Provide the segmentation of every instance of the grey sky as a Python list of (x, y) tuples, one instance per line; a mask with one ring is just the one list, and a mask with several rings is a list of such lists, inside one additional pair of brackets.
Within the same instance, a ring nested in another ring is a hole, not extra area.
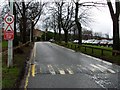
[[(95, 22), (92, 22), (90, 28), (95, 32), (102, 32), (104, 35), (106, 33), (110, 35), (111, 38), (113, 33), (112, 30), (112, 22), (108, 7), (106, 6), (107, 7), (103, 7), (99, 10), (94, 8), (95, 9), (91, 10), (92, 12), (90, 13), (93, 13), (92, 19), (93, 17)], [(6, 0), (1, 0), (0, 3), (0, 10), (3, 4), (3, 2), (8, 1)], [(81, 2), (84, 1), (84, 2), (89, 1), (94, 1), (92, 0), (81, 0)], [(106, 0), (93, 0), (95, 1), (99, 1), (106, 2)], [(40, 25), (40, 21), (37, 26), (37, 28), (39, 24)], [(52, 0), (47, 0), (48, 1), (54, 1)], [(114, 2), (114, 0), (110, 0), (113, 2)], [(46, 1), (46, 0), (42, 0), (42, 1)], [(38, 27), (41, 28), (40, 26)]]

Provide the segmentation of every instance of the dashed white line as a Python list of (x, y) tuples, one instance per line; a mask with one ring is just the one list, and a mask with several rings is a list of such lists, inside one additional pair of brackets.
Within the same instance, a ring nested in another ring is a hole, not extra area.
[(115, 73), (115, 71), (113, 71), (113, 70), (103, 66), (99, 64), (96, 65), (102, 68), (107, 70), (112, 73)]
[(67, 70), (69, 74), (74, 74), (74, 72), (69, 68), (65, 69)]
[(102, 72), (106, 71), (104, 69), (97, 66), (93, 64), (89, 64), (93, 67), (96, 68)]
[(53, 65), (47, 65), (49, 70), (52, 75), (55, 75), (56, 74), (52, 66)]
[(62, 69), (58, 69), (58, 70), (60, 73), (60, 74), (64, 75), (65, 73), (66, 72)]

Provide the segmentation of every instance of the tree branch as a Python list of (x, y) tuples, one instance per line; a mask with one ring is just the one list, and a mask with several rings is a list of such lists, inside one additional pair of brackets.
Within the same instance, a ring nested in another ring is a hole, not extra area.
[(110, 12), (112, 20), (114, 19), (114, 14), (115, 16), (114, 12), (111, 1), (109, 0), (107, 0), (107, 2)]
[(16, 1), (15, 3), (21, 15), (23, 16), (23, 14), (18, 4), (17, 3)]

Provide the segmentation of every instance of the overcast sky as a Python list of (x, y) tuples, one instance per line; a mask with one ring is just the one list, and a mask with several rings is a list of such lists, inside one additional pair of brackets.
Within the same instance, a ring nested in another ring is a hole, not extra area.
[[(100, 8), (100, 10), (96, 9), (95, 8), (90, 11), (94, 14), (92, 14), (93, 16), (91, 17), (95, 19), (93, 20), (96, 22), (92, 22), (90, 26), (91, 29), (95, 32), (102, 32), (104, 35), (106, 33), (110, 35), (111, 38), (113, 33), (112, 30), (112, 22), (108, 7), (106, 6), (107, 7), (102, 8), (104, 7)], [(0, 10), (1, 12), (1, 8), (3, 4), (3, 2), (8, 1), (6, 0), (0, 0)], [(106, 0), (93, 0), (95, 1), (99, 1), (106, 2)], [(81, 2), (84, 1), (84, 2), (87, 1), (94, 1), (92, 0), (81, 0)], [(46, 1), (51, 1), (53, 0), (44, 0)], [(114, 2), (114, 0), (112, 0), (110, 1)], [(41, 24), (39, 23), (38, 23), (39, 25)], [(43, 1), (45, 1), (43, 0), (41, 0)]]

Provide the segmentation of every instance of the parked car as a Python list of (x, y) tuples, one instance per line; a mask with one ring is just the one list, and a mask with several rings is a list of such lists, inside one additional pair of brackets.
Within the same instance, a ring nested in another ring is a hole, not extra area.
[(96, 40), (94, 39), (89, 39), (84, 42), (86, 44), (91, 44)]
[(79, 40), (75, 40), (72, 42), (77, 43), (79, 42)]
[(84, 44), (86, 40), (82, 40), (82, 44)]
[(52, 42), (56, 41), (53, 39), (48, 40), (51, 42)]
[(110, 40), (108, 43), (108, 47), (112, 47), (113, 45), (113, 40)]
[(100, 45), (101, 40), (96, 40), (91, 44), (96, 45)]
[(100, 46), (107, 46), (109, 41), (105, 39), (103, 39), (102, 41), (101, 39)]

